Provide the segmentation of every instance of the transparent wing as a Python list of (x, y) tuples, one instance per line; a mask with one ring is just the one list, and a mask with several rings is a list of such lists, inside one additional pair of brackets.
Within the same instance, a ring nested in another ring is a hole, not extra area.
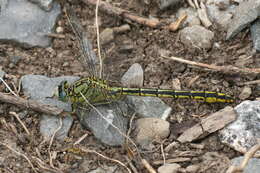
[(89, 39), (88, 40), (87, 32), (84, 32), (84, 30), (76, 16), (67, 6), (66, 8), (66, 12), (65, 12), (69, 22), (79, 44), (81, 51), (82, 55), (80, 58), (80, 60), (85, 68), (90, 74), (90, 75), (95, 76), (97, 77), (98, 73), (97, 69), (96, 68), (96, 64), (98, 64), (98, 60), (94, 51), (91, 43)]

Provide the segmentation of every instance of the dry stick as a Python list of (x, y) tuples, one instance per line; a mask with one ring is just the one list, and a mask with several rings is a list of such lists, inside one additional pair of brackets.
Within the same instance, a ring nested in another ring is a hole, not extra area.
[(206, 64), (192, 61), (183, 59), (181, 58), (171, 56), (173, 57), (171, 57), (161, 56), (164, 58), (170, 59), (175, 61), (191, 65), (201, 67), (210, 69), (218, 71), (225, 73), (232, 73), (230, 74), (239, 73), (256, 73), (256, 74), (260, 73), (260, 68), (239, 68), (234, 66), (228, 65), (230, 66), (219, 66)]
[(21, 120), (22, 119), (20, 119), (18, 114), (14, 112), (8, 112), (12, 115), (15, 116), (15, 117), (22, 126), (27, 134), (29, 136), (30, 136), (30, 132), (29, 131), (25, 125)]
[[(163, 26), (163, 22), (155, 19), (150, 19), (132, 14), (128, 11), (117, 7), (115, 7), (108, 3), (103, 1), (100, 1), (99, 9), (100, 7), (100, 9), (108, 14), (115, 16), (121, 17), (122, 18), (128, 22), (129, 20), (152, 28), (159, 28), (162, 24)], [(176, 25), (178, 25), (179, 21), (175, 22), (168, 25), (163, 28), (168, 29), (171, 31), (176, 31)], [(82, 0), (87, 4), (96, 5), (98, 0)]]
[(87, 153), (93, 153), (97, 155), (102, 157), (103, 158), (114, 162), (119, 164), (125, 168), (126, 168), (129, 173), (131, 173), (131, 170), (123, 163), (118, 160), (110, 158), (94, 150), (91, 150), (81, 147), (79, 149), (84, 152)]
[(59, 169), (55, 168), (54, 164), (53, 166), (53, 160), (52, 162), (53, 159), (51, 151), (51, 147), (55, 136), (57, 133), (62, 127), (63, 123), (62, 124), (62, 120), (63, 119), (59, 118), (59, 126), (54, 132), (51, 138), (50, 143), (48, 148), (49, 158), (50, 156), (49, 160), (50, 159), (49, 161), (50, 165), (52, 168), (57, 170), (60, 171)]
[(17, 151), (11, 147), (4, 143), (0, 142), (0, 144), (6, 147), (10, 150), (17, 154), (17, 155), (21, 156), (26, 159), (32, 168), (32, 170), (36, 173), (37, 173), (37, 171), (28, 157), (24, 154)]
[(101, 55), (100, 39), (99, 31), (98, 16), (98, 12), (99, 4), (100, 0), (97, 0), (95, 14), (95, 23), (96, 25), (97, 39), (98, 55), (99, 59), (100, 67), (99, 77), (102, 78), (103, 62)]
[(245, 155), (243, 160), (241, 164), (238, 166), (233, 166), (235, 165), (230, 166), (226, 173), (232, 173), (239, 172), (243, 172), (243, 171), (247, 164), (250, 159), (251, 158), (252, 158), (257, 151), (260, 150), (260, 143), (257, 144), (251, 148), (250, 149)]
[(0, 101), (12, 104), (19, 106), (26, 107), (24, 108), (29, 108), (35, 111), (47, 114), (54, 115), (59, 115), (63, 113), (64, 111), (62, 109), (52, 106), (40, 103), (33, 100), (30, 100), (24, 99), (20, 97), (13, 96), (5, 94), (1, 92), (0, 93)]
[(141, 161), (142, 163), (145, 167), (150, 173), (156, 173), (156, 172), (152, 166), (146, 161), (148, 160), (142, 159)]
[(4, 80), (0, 77), (0, 79), (4, 84), (9, 91), (14, 95), (16, 96), (18, 95), (13, 92), (15, 91), (12, 91), (12, 90)]

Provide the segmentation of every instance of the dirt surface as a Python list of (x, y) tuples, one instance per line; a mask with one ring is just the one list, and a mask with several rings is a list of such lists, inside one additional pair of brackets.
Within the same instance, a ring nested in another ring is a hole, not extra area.
[[(231, 75), (193, 67), (161, 58), (159, 52), (167, 50), (172, 55), (193, 61), (219, 65), (236, 65), (241, 63), (250, 68), (260, 68), (259, 55), (252, 55), (252, 42), (247, 31), (242, 32), (234, 40), (224, 41), (225, 33), (213, 26), (211, 30), (215, 32), (215, 42), (219, 44), (208, 51), (201, 50), (191, 51), (180, 43), (177, 32), (172, 32), (162, 29), (152, 29), (132, 22), (130, 31), (115, 35), (114, 41), (103, 46), (102, 52), (105, 57), (105, 74), (109, 74), (106, 78), (113, 81), (118, 81), (131, 65), (135, 63), (140, 63), (144, 70), (144, 87), (167, 88), (173, 88), (173, 80), (179, 79), (182, 90), (205, 90), (222, 92), (234, 96), (237, 100), (230, 106), (234, 106), (242, 101), (238, 97), (244, 86), (238, 84), (246, 81), (257, 80), (257, 75), (245, 75), (241, 74)], [(64, 152), (64, 148), (68, 148), (86, 133), (90, 134), (80, 143), (85, 147), (96, 151), (111, 158), (127, 163), (125, 156), (130, 155), (124, 147), (110, 147), (100, 144), (89, 131), (83, 129), (76, 118), (73, 126), (66, 141), (60, 141), (54, 140), (50, 152), (56, 151), (53, 157), (53, 169), (51, 165), (48, 149), (50, 141), (43, 142), (43, 138), (39, 133), (39, 125), (40, 113), (16, 107), (5, 103), (0, 103), (0, 141), (5, 142), (8, 146), (0, 145), (0, 166), (5, 159), (4, 167), (0, 167), (0, 172), (33, 172), (32, 168), (25, 156), (32, 161), (32, 165), (40, 172), (52, 172), (58, 168), (64, 172), (86, 172), (100, 166), (104, 163), (108, 165), (117, 165), (119, 170), (126, 172), (124, 168), (115, 162), (106, 160), (94, 153), (87, 153), (79, 155)], [(2, 70), (7, 73), (6, 82), (14, 89), (15, 85), (18, 89), (20, 77), (27, 74), (39, 74), (54, 77), (66, 75), (84, 75), (84, 69), (76, 57), (80, 56), (74, 36), (63, 13), (57, 24), (64, 28), (65, 39), (54, 38), (52, 48), (39, 48), (25, 49), (9, 44), (0, 44), (0, 59)], [(220, 143), (216, 133), (196, 142), (205, 146), (201, 149), (190, 144), (180, 144), (167, 153), (166, 158), (187, 157), (191, 160), (178, 163), (183, 167), (200, 164), (199, 172), (219, 173), (227, 168), (229, 159), (241, 155), (232, 149)], [(207, 116), (225, 107), (227, 104), (208, 104), (190, 100), (176, 100), (164, 99), (165, 102), (173, 108), (170, 118), (172, 135), (161, 145), (166, 146), (170, 143), (185, 129), (200, 120), (203, 116)], [(88, 32), (94, 47), (96, 38), (94, 23), (94, 8), (81, 2), (70, 2), (69, 5), (78, 16), (83, 26)], [(106, 28), (117, 27), (127, 23), (120, 19), (100, 12), (99, 16), (100, 24), (100, 32)], [(163, 159), (159, 143), (155, 143), (158, 149), (148, 152), (143, 152), (142, 156), (156, 169), (161, 165), (154, 162)], [(150, 12), (134, 1), (125, 1), (116, 5), (141, 15), (146, 15)], [(10, 111), (16, 112), (21, 117), (22, 121), (29, 130), (31, 135), (27, 135), (22, 126), (15, 117), (9, 114)], [(259, 86), (251, 84), (252, 94), (250, 100), (260, 96)], [(133, 163), (139, 172), (147, 172), (143, 166), (137, 158), (133, 158)], [(160, 15), (165, 18), (173, 14), (175, 10), (167, 10)], [(251, 56), (244, 62), (240, 59), (241, 55)], [(122, 47), (132, 45), (132, 50), (125, 51)], [(1, 82), (0, 89), (1, 93), (7, 91)], [(42, 160), (37, 163), (35, 157)], [(14, 62), (18, 55), (19, 61)], [(14, 149), (18, 152), (10, 152)], [(23, 96), (21, 91), (19, 95)]]

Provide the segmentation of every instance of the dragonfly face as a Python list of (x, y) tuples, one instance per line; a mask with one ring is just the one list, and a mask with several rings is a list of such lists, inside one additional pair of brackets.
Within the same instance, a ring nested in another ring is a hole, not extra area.
[(69, 87), (69, 85), (67, 81), (62, 81), (60, 85), (58, 87), (58, 94), (59, 100), (64, 101), (62, 102), (66, 102), (70, 99), (69, 98), (67, 94), (67, 92), (66, 92)]

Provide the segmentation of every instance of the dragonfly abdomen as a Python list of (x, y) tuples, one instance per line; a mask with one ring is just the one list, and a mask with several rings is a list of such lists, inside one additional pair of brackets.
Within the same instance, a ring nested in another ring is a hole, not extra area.
[(137, 88), (127, 88), (121, 87), (123, 88), (111, 88), (111, 90), (119, 92), (123, 95), (127, 95), (144, 96), (163, 97), (168, 98), (182, 99), (183, 98), (189, 99), (202, 100), (209, 103), (215, 103), (219, 102), (226, 103), (234, 102), (233, 98), (225, 94), (216, 92), (202, 91), (182, 91), (166, 89), (157, 89)]

